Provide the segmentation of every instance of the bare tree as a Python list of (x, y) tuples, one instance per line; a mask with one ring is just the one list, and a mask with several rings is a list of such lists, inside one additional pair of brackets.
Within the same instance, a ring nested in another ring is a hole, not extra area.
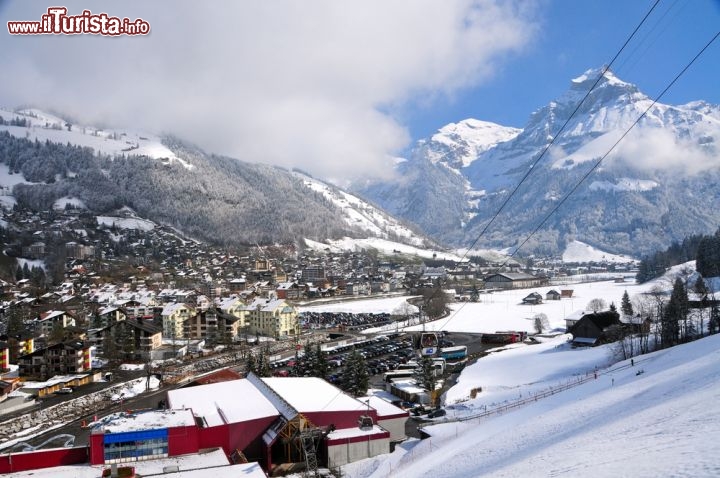
[(423, 312), (432, 320), (442, 317), (445, 312), (448, 301), (448, 297), (439, 285), (437, 285), (431, 289), (425, 289), (423, 292), (423, 297), (422, 301), (423, 305)]
[(593, 311), (594, 312), (598, 312), (607, 309), (607, 302), (603, 299), (599, 298), (595, 298), (590, 301), (586, 306), (587, 310)]
[(550, 329), (549, 322), (547, 315), (543, 313), (539, 313), (534, 316), (533, 321), (534, 326), (536, 333), (540, 334)]

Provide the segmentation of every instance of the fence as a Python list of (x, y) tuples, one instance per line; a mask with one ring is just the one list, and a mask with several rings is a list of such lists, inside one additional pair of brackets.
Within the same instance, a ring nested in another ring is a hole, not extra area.
[(640, 363), (641, 361), (633, 359), (632, 363), (615, 367), (601, 372), (595, 370), (588, 372), (583, 376), (578, 376), (562, 384), (520, 399), (497, 406), (490, 409), (486, 409), (479, 413), (467, 416), (455, 418), (448, 418), (442, 421), (436, 421), (427, 423), (419, 424), (418, 429), (440, 423), (463, 422), (473, 420), (478, 420), (489, 417), (493, 415), (499, 415), (514, 409), (536, 402), (541, 399), (554, 395), (596, 379), (600, 376), (626, 369), (632, 367), (636, 363)]

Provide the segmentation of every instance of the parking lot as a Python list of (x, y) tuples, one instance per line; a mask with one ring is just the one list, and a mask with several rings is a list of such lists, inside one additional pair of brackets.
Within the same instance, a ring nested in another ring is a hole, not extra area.
[[(351, 344), (342, 344), (342, 339), (338, 343), (343, 345), (324, 346), (330, 370), (327, 380), (342, 388), (343, 380), (342, 373), (347, 360), (354, 349), (365, 359), (370, 385), (375, 388), (385, 388), (384, 373), (400, 369), (407, 370), (407, 363), (417, 359), (417, 353), (414, 348), (412, 334), (400, 332), (367, 337), (362, 341)], [(312, 376), (310, 361), (303, 358), (303, 351), (299, 351), (297, 355), (270, 364), (275, 376)], [(454, 333), (445, 335), (441, 341), (441, 346), (465, 345), (468, 349), (468, 356), (475, 357), (482, 353), (489, 347), (480, 343), (480, 338), (479, 334)]]
[(305, 329), (327, 329), (334, 328), (351, 331), (360, 331), (372, 327), (376, 327), (391, 323), (392, 319), (389, 313), (373, 313), (321, 312), (302, 312), (299, 316), (300, 322)]

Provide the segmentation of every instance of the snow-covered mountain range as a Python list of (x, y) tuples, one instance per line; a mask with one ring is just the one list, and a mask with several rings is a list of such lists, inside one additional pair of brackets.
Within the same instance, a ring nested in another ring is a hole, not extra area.
[[(499, 248), (517, 246), (600, 160), (647, 109), (647, 113), (524, 247), (525, 251), (556, 253), (564, 249), (566, 242), (577, 239), (607, 251), (638, 256), (694, 233), (712, 232), (720, 221), (720, 195), (716, 186), (720, 177), (720, 107), (699, 101), (677, 106), (655, 103), (638, 89), (607, 70), (591, 93), (587, 94), (603, 71), (591, 69), (572, 81), (567, 92), (532, 114), (522, 131), (469, 119), (446, 126), (429, 138), (419, 141), (406, 160), (397, 163), (395, 180), (355, 186), (355, 190), (394, 214), (415, 223), (434, 238), (460, 247), (472, 243), (529, 169), (533, 168), (527, 179), (481, 239), (480, 244)], [(532, 164), (549, 148), (536, 165)]]
[(279, 242), (304, 244), (303, 239), (324, 242), (351, 238), (365, 240), (369, 238), (422, 247), (435, 245), (416, 228), (411, 228), (379, 209), (351, 194), (302, 173), (215, 156), (171, 138), (122, 129), (105, 129), (80, 125), (38, 109), (28, 108), (15, 110), (0, 109), (0, 201), (8, 208), (19, 202), (34, 209), (57, 209), (69, 204), (88, 210), (98, 215), (111, 214), (123, 207), (128, 207), (141, 217), (175, 228), (191, 237), (221, 244), (246, 244)]

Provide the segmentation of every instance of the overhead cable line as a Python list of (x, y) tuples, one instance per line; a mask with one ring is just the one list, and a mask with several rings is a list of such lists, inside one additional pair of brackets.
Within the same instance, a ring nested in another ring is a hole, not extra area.
[[(677, 17), (685, 8), (690, 0), (684, 0), (684, 2), (677, 11), (674, 11), (680, 0), (675, 0), (660, 16), (649, 30), (624, 59), (614, 71), (619, 72), (632, 71), (636, 64), (658, 40), (662, 36), (673, 21), (673, 17)], [(672, 11), (672, 17), (668, 16)]]

